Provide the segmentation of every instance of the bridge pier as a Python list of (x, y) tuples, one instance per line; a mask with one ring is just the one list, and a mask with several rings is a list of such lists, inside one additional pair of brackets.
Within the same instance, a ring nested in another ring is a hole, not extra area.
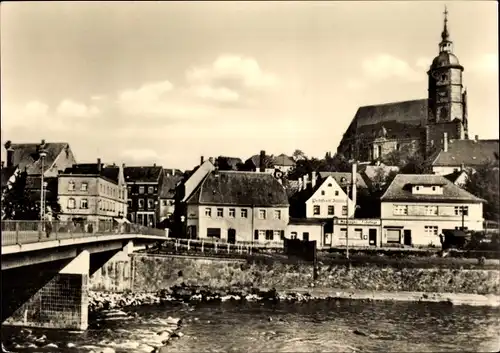
[(90, 260), (90, 255), (88, 251), (84, 250), (58, 273), (30, 299), (25, 303), (8, 319), (4, 323), (8, 325), (51, 328), (81, 330), (86, 330), (88, 326), (88, 291), (87, 291), (89, 276)]

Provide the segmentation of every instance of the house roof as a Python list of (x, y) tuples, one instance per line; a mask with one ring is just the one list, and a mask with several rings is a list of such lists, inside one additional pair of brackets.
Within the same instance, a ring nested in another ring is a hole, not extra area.
[(428, 109), (428, 99), (417, 99), (419, 100), (414, 100), (395, 102), (377, 105), (363, 106), (359, 108), (354, 118), (357, 127), (369, 125), (375, 125), (383, 123), (395, 122), (418, 126), (419, 125), (425, 125), (427, 119)]
[(497, 161), (499, 157), (499, 140), (449, 140), (447, 153), (442, 150), (438, 152), (436, 157), (432, 160), (432, 166), (458, 166), (462, 165), (469, 166), (477, 166), (492, 161)]
[(294, 194), (300, 191), (300, 187), (301, 185), (298, 180), (284, 180), (284, 184), (283, 184), (287, 193), (288, 198), (292, 197)]
[(180, 169), (176, 169), (164, 168), (163, 171), (164, 175), (182, 175), (183, 173)]
[[(388, 188), (381, 198), (381, 202), (392, 201), (397, 201), (420, 202), (424, 201), (429, 202), (463, 202), (476, 203), (483, 202), (485, 201), (475, 196), (456, 185), (449, 180), (442, 176), (431, 174), (398, 174)], [(443, 185), (443, 193), (438, 195), (434, 195), (412, 194), (411, 187), (413, 185)]]
[(273, 161), (275, 165), (284, 166), (295, 166), (296, 164), (296, 162), (290, 157), (284, 154), (283, 154), (278, 155), (280, 156), (274, 157)]
[(175, 198), (176, 189), (177, 183), (183, 179), (183, 175), (179, 173), (180, 174), (173, 175), (169, 174), (165, 174), (163, 177), (162, 184), (160, 190), (160, 196), (158, 196), (162, 199), (171, 199)]
[[(332, 176), (336, 181), (339, 185), (339, 186), (343, 188), (347, 186), (347, 184), (351, 182), (352, 178), (352, 173), (348, 172), (321, 172), (321, 170), (318, 174), (321, 179), (325, 179), (329, 176)], [(357, 177), (356, 184), (358, 188), (362, 188), (367, 189), (368, 187), (360, 173), (357, 173)], [(344, 178), (348, 181), (343, 183), (342, 180)]]
[(87, 163), (85, 164), (76, 164), (71, 167), (66, 169), (61, 175), (99, 175), (115, 183), (119, 183), (119, 172), (120, 170), (118, 166), (109, 166), (105, 165), (101, 166), (101, 170), (99, 173), (98, 163)]
[(461, 176), (467, 173), (464, 171), (458, 171), (445, 175), (444, 176), (444, 177), (453, 183), (457, 183), (456, 182), (459, 178)]
[(263, 173), (247, 172), (219, 171), (212, 171), (188, 199), (187, 202), (191, 204), (240, 205), (267, 206), (289, 206), (287, 195), (285, 190), (278, 180), (271, 175)]
[(124, 167), (124, 173), (125, 179), (127, 183), (132, 182), (158, 182), (163, 172), (163, 168), (160, 166), (134, 166), (130, 167)]
[(2, 167), (1, 170), (1, 188), (3, 189), (8, 184), (9, 180), (12, 176), (18, 169), (17, 167)]
[[(38, 143), (27, 143), (17, 144), (13, 143), (10, 147), (14, 150), (13, 157), (13, 164), (18, 166), (20, 170), (25, 171), (30, 175), (41, 174), (41, 160), (38, 153), (40, 144)], [(46, 156), (44, 159), (44, 172), (48, 170), (54, 163), (57, 158), (65, 149), (69, 149), (69, 144), (65, 142), (61, 142), (57, 143), (45, 143)]]

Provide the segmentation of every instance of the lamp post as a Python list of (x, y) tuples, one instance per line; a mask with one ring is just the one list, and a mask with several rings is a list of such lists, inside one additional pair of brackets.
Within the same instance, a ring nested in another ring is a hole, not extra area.
[(43, 140), (42, 143), (40, 147), (39, 155), (41, 160), (41, 192), (40, 199), (41, 197), (40, 204), (40, 216), (42, 222), (44, 218), (45, 208), (45, 193), (44, 172), (44, 161), (47, 154), (47, 153), (44, 148), (45, 144)]
[(347, 188), (346, 207), (346, 258), (349, 259), (349, 245), (348, 241), (349, 227), (349, 200), (350, 184), (345, 177), (342, 177), (341, 180), (342, 183), (347, 183)]

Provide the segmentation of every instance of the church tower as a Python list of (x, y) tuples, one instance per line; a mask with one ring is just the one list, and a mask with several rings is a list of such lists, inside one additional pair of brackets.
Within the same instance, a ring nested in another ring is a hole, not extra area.
[(468, 139), (466, 92), (463, 87), (462, 82), (462, 76), (464, 69), (460, 64), (457, 57), (453, 53), (453, 43), (450, 39), (447, 23), (448, 19), (447, 17), (448, 13), (445, 7), (444, 18), (444, 26), (441, 36), (441, 41), (439, 44), (439, 54), (433, 61), (428, 72), (428, 118), (426, 130), (426, 141), (427, 151), (443, 146), (443, 138), (445, 131), (449, 139)]

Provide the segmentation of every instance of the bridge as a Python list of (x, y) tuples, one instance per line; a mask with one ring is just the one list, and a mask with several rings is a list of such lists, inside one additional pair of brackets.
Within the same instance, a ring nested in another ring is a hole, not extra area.
[(2, 237), (1, 258), (2, 292), (2, 324), (66, 329), (85, 330), (88, 326), (88, 296), (87, 289), (89, 277), (109, 261), (119, 257), (126, 257), (135, 250), (141, 249), (150, 244), (166, 240), (165, 231), (128, 223), (106, 222), (88, 222), (82, 223), (66, 222), (14, 221), (1, 221)]

